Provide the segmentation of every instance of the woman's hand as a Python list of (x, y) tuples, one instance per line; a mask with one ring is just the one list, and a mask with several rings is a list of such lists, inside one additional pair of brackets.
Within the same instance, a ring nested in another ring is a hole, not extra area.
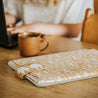
[(33, 28), (32, 24), (27, 24), (29, 25), (24, 25), (16, 27), (13, 27), (7, 28), (7, 32), (13, 34), (21, 33), (26, 32), (33, 32)]
[(47, 35), (65, 35), (63, 34), (67, 32), (65, 32), (66, 30), (65, 25), (53, 24), (49, 24), (39, 23), (35, 23), (33, 24), (29, 24), (16, 27), (13, 27), (7, 28), (7, 32), (11, 34), (14, 34), (26, 32), (36, 32), (37, 34), (37, 32)]
[(82, 23), (74, 24), (52, 24), (38, 23), (33, 23), (35, 24), (30, 24), (24, 25), (17, 27), (8, 28), (7, 31), (12, 34), (20, 33), (25, 32), (35, 32), (38, 33), (36, 32), (41, 33), (47, 35), (57, 35), (62, 36), (73, 37), (77, 37), (78, 36), (82, 26)]
[(5, 13), (6, 24), (9, 28), (9, 26), (13, 26), (16, 22), (17, 21), (16, 16), (13, 15), (9, 13)]

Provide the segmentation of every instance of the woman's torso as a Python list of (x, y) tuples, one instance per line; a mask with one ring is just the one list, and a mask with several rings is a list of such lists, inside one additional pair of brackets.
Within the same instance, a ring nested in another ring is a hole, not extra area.
[[(24, 22), (24, 24), (37, 23), (41, 22), (42, 23), (53, 23), (57, 24), (62, 23), (79, 23), (83, 22), (83, 21), (85, 14), (87, 8), (93, 8), (93, 0), (61, 0), (60, 4), (59, 4), (56, 6), (45, 6), (44, 0), (38, 0), (41, 1), (40, 4), (36, 5), (38, 4), (35, 5), (31, 3), (22, 3), (21, 0), (5, 0), (9, 2), (7, 2), (7, 7), (8, 5), (7, 11), (13, 14), (14, 14)], [(28, 1), (30, 0), (25, 0)]]
[(64, 9), (66, 5), (65, 4), (66, 0), (62, 0), (62, 1), (59, 5), (51, 7), (46, 7), (43, 1), (43, 3), (40, 3), (40, 5), (33, 5), (32, 3), (26, 4), (20, 3), (20, 1), (17, 2), (18, 7), (17, 8), (17, 13), (20, 19), (21, 18), (25, 24), (29, 24), (33, 22), (34, 23), (38, 23), (36, 22), (40, 23), (38, 22), (47, 23), (60, 23), (62, 20), (62, 18), (64, 14)]

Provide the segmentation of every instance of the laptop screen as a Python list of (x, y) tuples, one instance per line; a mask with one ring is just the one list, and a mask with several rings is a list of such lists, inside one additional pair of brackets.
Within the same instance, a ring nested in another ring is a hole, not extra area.
[(5, 17), (3, 4), (3, 0), (0, 0), (0, 44), (8, 44), (8, 38), (6, 28)]

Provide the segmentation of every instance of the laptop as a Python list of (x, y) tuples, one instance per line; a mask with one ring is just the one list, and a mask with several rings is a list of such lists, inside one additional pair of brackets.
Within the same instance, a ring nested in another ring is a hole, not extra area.
[(3, 0), (0, 0), (0, 46), (6, 47), (7, 48), (11, 48), (17, 46), (18, 41), (17, 40), (17, 34), (8, 34), (7, 31), (5, 17), (4, 8), (3, 4)]

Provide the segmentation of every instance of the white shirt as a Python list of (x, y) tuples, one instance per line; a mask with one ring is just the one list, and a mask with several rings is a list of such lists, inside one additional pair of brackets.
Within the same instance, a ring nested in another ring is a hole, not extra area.
[[(52, 23), (57, 24), (62, 23), (66, 24), (64, 23), (72, 23), (70, 24), (78, 23), (82, 23), (84, 19), (86, 10), (89, 8), (94, 8), (94, 3), (93, 5), (94, 1), (92, 0), (62, 0), (62, 1), (58, 6), (52, 7), (46, 7), (44, 3), (41, 3), (41, 4), (37, 6), (38, 5), (34, 5), (30, 3), (26, 4), (21, 3), (20, 0), (5, 0), (5, 11), (15, 15), (19, 18), (25, 23), (23, 24), (39, 23), (39, 22), (44, 23)], [(40, 0), (43, 1), (45, 0)]]
[(23, 4), (19, 1), (21, 0), (4, 0), (6, 1), (5, 8), (7, 9), (4, 9), (8, 12), (17, 16), (24, 21), (25, 24), (28, 24), (36, 22), (51, 23), (58, 23), (56, 24), (61, 23), (79, 23), (83, 22), (85, 14), (86, 9), (89, 8), (94, 8), (93, 4), (93, 0), (62, 0), (61, 4), (55, 7), (47, 7), (43, 4), (38, 5), (40, 6), (35, 6), (35, 5), (28, 3), (30, 4)]

